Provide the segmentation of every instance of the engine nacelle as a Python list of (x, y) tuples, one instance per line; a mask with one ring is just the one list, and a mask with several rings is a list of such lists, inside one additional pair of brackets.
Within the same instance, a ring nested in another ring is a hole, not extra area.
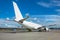
[(44, 32), (48, 32), (49, 30), (49, 28), (45, 27), (42, 27), (38, 28), (38, 31)]

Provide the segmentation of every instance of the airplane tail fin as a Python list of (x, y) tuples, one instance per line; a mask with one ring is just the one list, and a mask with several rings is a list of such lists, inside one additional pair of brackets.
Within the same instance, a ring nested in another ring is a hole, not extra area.
[(16, 3), (13, 1), (13, 5), (15, 13), (16, 19), (15, 17), (15, 21), (19, 21), (19, 20), (23, 19), (23, 17)]

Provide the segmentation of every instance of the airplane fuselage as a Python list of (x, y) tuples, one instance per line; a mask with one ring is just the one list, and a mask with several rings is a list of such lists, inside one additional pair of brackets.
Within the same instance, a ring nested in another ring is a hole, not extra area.
[(41, 27), (43, 26), (32, 22), (24, 21), (23, 23), (19, 23), (22, 25), (27, 28), (32, 29), (39, 29), (37, 28)]
[(17, 22), (23, 26), (24, 27), (28, 28), (30, 32), (30, 29), (44, 29), (42, 26), (42, 25), (35, 23), (26, 21), (26, 19), (28, 19), (30, 17), (24, 18), (23, 17), (20, 10), (19, 9), (19, 8), (15, 2), (13, 2), (13, 5), (15, 13), (15, 18), (16, 16), (15, 21)]

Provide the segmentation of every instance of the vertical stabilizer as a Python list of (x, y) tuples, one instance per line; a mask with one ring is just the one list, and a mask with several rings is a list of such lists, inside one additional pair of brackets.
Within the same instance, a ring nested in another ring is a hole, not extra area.
[(23, 17), (16, 3), (13, 1), (13, 5), (15, 14), (16, 19), (15, 17), (15, 21), (19, 21), (19, 20), (23, 19)]

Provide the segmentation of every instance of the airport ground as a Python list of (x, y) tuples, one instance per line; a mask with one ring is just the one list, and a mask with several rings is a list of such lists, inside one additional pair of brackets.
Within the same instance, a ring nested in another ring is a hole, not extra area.
[(21, 31), (14, 33), (16, 32), (0, 32), (0, 40), (60, 40), (60, 30), (58, 31), (54, 31), (56, 30), (49, 32), (36, 32), (38, 31), (29, 32), (21, 30)]

